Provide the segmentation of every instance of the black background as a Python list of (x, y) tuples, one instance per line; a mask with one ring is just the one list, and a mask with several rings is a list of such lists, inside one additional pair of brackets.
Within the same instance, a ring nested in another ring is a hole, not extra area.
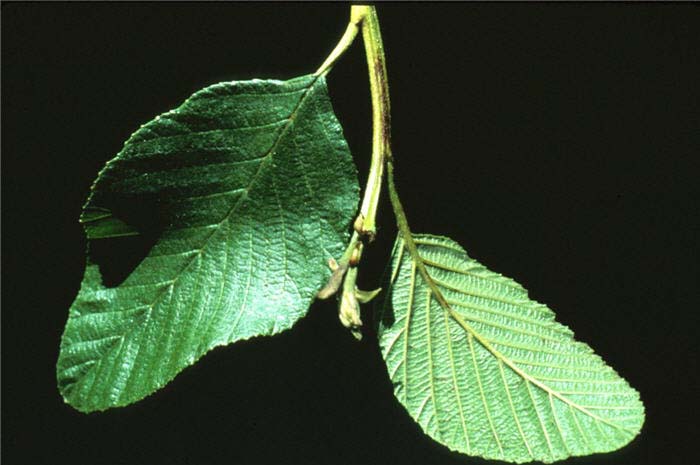
[[(394, 143), (399, 187), (414, 231), (450, 235), (487, 266), (523, 283), (534, 298), (544, 302), (641, 392), (648, 411), (642, 435), (619, 452), (566, 462), (581, 464), (688, 464), (698, 436), (697, 418), (698, 254), (698, 35), (700, 14), (690, 5), (616, 4), (383, 4), (378, 8), (387, 51), (394, 117)], [(92, 180), (138, 125), (177, 105), (195, 90), (218, 81), (259, 77), (287, 78), (314, 71), (345, 29), (348, 7), (336, 4), (2, 4), (2, 459), (6, 464), (254, 464), (449, 464), (486, 463), (453, 453), (424, 436), (395, 400), (372, 333), (358, 344), (338, 322), (334, 303), (314, 304), (308, 316), (287, 333), (216, 349), (156, 394), (127, 408), (85, 416), (64, 405), (56, 389), (54, 370), (61, 332), (82, 277), (84, 238), (77, 219)], [(356, 43), (329, 76), (330, 94), (364, 182), (370, 148), (370, 105), (362, 43)], [(361, 278), (367, 288), (377, 284), (396, 230), (387, 202), (381, 206), (379, 237), (366, 256)]]

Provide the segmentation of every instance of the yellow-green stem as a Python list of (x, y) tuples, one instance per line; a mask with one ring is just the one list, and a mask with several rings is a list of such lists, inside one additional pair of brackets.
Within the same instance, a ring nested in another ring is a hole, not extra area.
[(327, 74), (339, 58), (351, 45), (361, 28), (368, 67), (371, 96), (373, 120), (371, 164), (359, 214), (360, 218), (356, 228), (357, 232), (371, 240), (376, 233), (376, 216), (383, 178), (385, 160), (391, 156), (390, 141), (391, 124), (389, 91), (384, 50), (377, 14), (374, 6), (360, 5), (353, 5), (351, 9), (350, 20), (345, 32), (336, 46), (328, 57), (315, 73), (317, 75)]
[(391, 123), (390, 102), (385, 55), (378, 17), (374, 6), (355, 6), (351, 8), (362, 8), (366, 9), (362, 22), (362, 32), (368, 67), (370, 85), (373, 121), (372, 152), (371, 165), (360, 212), (363, 216), (362, 230), (372, 238), (376, 232), (376, 215), (381, 189), (385, 160), (391, 157)]
[(372, 141), (372, 151), (370, 168), (359, 214), (354, 226), (354, 231), (349, 244), (340, 262), (341, 265), (348, 263), (350, 268), (344, 277), (340, 308), (357, 307), (357, 301), (354, 297), (354, 291), (356, 287), (357, 269), (362, 253), (365, 239), (371, 241), (376, 233), (376, 217), (381, 191), (385, 163), (391, 160), (391, 119), (389, 90), (384, 49), (377, 13), (374, 6), (360, 5), (352, 5), (350, 21), (345, 32), (334, 49), (315, 74), (324, 75), (330, 71), (335, 63), (352, 43), (361, 28), (367, 61), (370, 86), (373, 122)]

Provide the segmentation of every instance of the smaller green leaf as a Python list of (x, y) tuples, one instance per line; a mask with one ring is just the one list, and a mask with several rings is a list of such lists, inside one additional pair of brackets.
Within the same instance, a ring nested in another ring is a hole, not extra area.
[[(639, 432), (644, 421), (644, 407), (636, 391), (585, 344), (574, 340), (572, 331), (555, 321), (553, 312), (547, 307), (528, 298), (527, 291), (514, 281), (491, 271), (469, 257), (460, 245), (444, 236), (414, 235), (418, 256), (413, 256), (400, 237), (396, 242), (388, 275), (387, 294), (378, 327), (381, 349), (398, 399), (427, 434), (454, 450), (468, 454), (514, 462), (540, 461), (550, 462), (570, 457), (615, 450), (629, 443)], [(429, 282), (424, 279), (421, 267), (425, 269)]]

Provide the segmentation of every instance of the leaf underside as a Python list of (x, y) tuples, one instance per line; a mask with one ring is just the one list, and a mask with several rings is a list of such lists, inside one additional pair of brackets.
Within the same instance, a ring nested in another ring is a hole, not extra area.
[[(129, 404), (155, 391), (214, 347), (258, 335), (272, 335), (288, 328), (305, 313), (316, 293), (330, 275), (327, 258), (340, 256), (348, 239), (348, 226), (358, 202), (357, 174), (339, 123), (332, 111), (324, 77), (306, 76), (287, 81), (261, 80), (219, 83), (197, 92), (176, 109), (154, 119), (133, 134), (118, 155), (99, 173), (81, 217), (88, 239), (88, 258), (80, 292), (70, 309), (57, 364), (58, 386), (67, 403), (84, 412)], [(103, 268), (122, 259), (116, 251), (133, 236), (151, 237), (153, 242), (122, 282), (114, 286), (106, 285)], [(107, 259), (98, 259), (97, 250), (107, 250)]]
[(378, 327), (381, 349), (398, 399), (426, 433), (451, 449), (471, 455), (514, 462), (540, 461), (551, 462), (569, 457), (615, 450), (630, 442), (639, 432), (644, 420), (644, 407), (636, 391), (585, 344), (574, 340), (572, 331), (555, 321), (555, 314), (546, 306), (529, 299), (525, 289), (512, 280), (490, 271), (468, 256), (461, 246), (448, 238), (429, 235), (414, 235), (418, 254), (437, 290), (445, 300), (444, 306), (420, 273), (403, 240), (397, 239), (393, 252), (387, 294)]

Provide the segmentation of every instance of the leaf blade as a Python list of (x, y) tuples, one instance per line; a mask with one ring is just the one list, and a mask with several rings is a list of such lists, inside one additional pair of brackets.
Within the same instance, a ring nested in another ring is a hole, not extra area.
[[(387, 295), (379, 328), (380, 345), (399, 400), (427, 434), (454, 450), (473, 455), (516, 462), (539, 460), (548, 462), (572, 456), (614, 450), (628, 443), (641, 430), (644, 409), (638, 394), (586, 345), (574, 340), (572, 331), (554, 320), (554, 313), (545, 306), (529, 299), (524, 288), (513, 281), (490, 271), (468, 256), (459, 245), (447, 238), (415, 234), (414, 239), (420, 260), (441, 295), (418, 304), (412, 303), (408, 297), (421, 291), (436, 294), (421, 273), (414, 279), (416, 264), (413, 257), (405, 253), (402, 238), (397, 239), (393, 254)], [(422, 350), (420, 341), (411, 341), (414, 359), (437, 353), (436, 371), (415, 369), (397, 376), (406, 355), (397, 355), (396, 347), (401, 338), (406, 348), (410, 343), (396, 323), (405, 319), (422, 319), (421, 312), (426, 313), (424, 321), (441, 325), (442, 339), (427, 352)], [(426, 390), (426, 384), (441, 400), (441, 405), (458, 406), (443, 410), (439, 432), (418, 413), (418, 395), (407, 396), (405, 392)]]
[[(92, 411), (128, 404), (153, 392), (214, 347), (258, 335), (274, 334), (288, 328), (305, 313), (317, 290), (328, 277), (327, 258), (340, 255), (348, 236), (348, 227), (358, 201), (356, 172), (339, 124), (332, 110), (323, 77), (307, 76), (286, 81), (258, 80), (215, 84), (196, 93), (176, 109), (157, 117), (132, 135), (120, 153), (105, 166), (95, 182), (81, 218), (91, 247), (125, 236), (155, 232), (155, 242), (146, 255), (118, 287), (104, 286), (100, 265), (89, 251), (83, 284), (69, 314), (57, 366), (58, 387), (67, 402), (82, 411)], [(91, 343), (91, 339), (111, 342)]]

